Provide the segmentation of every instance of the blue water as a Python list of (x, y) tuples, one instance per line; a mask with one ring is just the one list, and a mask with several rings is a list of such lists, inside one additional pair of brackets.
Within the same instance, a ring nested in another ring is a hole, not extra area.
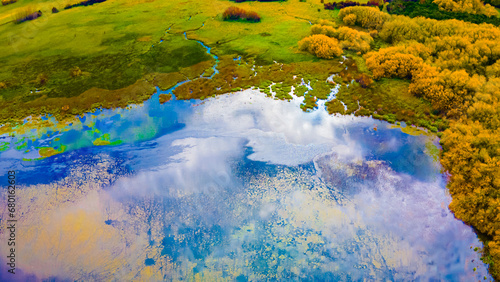
[[(66, 153), (35, 161), (23, 161), (11, 150), (0, 153), (0, 165), (18, 170), (19, 185), (35, 196), (26, 212), (23, 227), (67, 231), (58, 216), (78, 211), (102, 218), (96, 230), (106, 230), (111, 235), (90, 237), (85, 245), (90, 252), (106, 252), (108, 260), (91, 267), (94, 258), (82, 256), (76, 265), (70, 257), (72, 245), (57, 244), (38, 234), (30, 238), (32, 251), (19, 249), (22, 272), (40, 279), (103, 280), (143, 275), (144, 267), (166, 280), (187, 279), (196, 275), (208, 280), (223, 278), (231, 280), (319, 280), (323, 281), (394, 280), (475, 280), (490, 277), (473, 248), (481, 245), (471, 228), (456, 220), (446, 207), (450, 200), (445, 189), (446, 181), (437, 162), (425, 152), (427, 147), (437, 141), (424, 135), (414, 136), (405, 134), (399, 129), (390, 129), (387, 123), (367, 118), (329, 116), (322, 108), (307, 114), (299, 109), (300, 100), (290, 102), (276, 101), (255, 90), (202, 101), (171, 101), (161, 105), (156, 94), (142, 105), (123, 110), (103, 110), (85, 116), (77, 123), (60, 130), (53, 130), (34, 142), (56, 143), (54, 135), (68, 148)], [(61, 193), (47, 210), (41, 195), (74, 186), (80, 196), (67, 198)], [(124, 140), (120, 146), (91, 146), (93, 139), (107, 132), (112, 140)], [(31, 209), (39, 212), (34, 218), (51, 218), (51, 225), (28, 220)], [(53, 244), (51, 253), (35, 251), (48, 244)], [(106, 263), (118, 266), (116, 271), (106, 271)], [(56, 268), (45, 268), (46, 261), (57, 264)], [(69, 213), (66, 206), (67, 201), (73, 202)]]

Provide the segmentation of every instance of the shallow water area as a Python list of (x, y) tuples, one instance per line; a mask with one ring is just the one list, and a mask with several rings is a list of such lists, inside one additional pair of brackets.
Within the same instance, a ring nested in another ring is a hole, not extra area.
[[(274, 100), (253, 89), (199, 101), (170, 101), (162, 105), (158, 101), (159, 92), (142, 105), (126, 109), (104, 110), (87, 115), (75, 124), (31, 142), (44, 142), (53, 146), (66, 146), (66, 152), (42, 160), (22, 161), (22, 152), (9, 150), (0, 153), (0, 167), (17, 169), (19, 176), (18, 200), (21, 212), (18, 257), (20, 274), (15, 277), (21, 281), (27, 278), (66, 280), (165, 280), (202, 278), (208, 280), (314, 280), (327, 281), (378, 280), (442, 280), (463, 281), (491, 279), (474, 248), (482, 246), (472, 229), (454, 218), (447, 207), (451, 199), (445, 190), (446, 180), (429, 148), (438, 144), (432, 137), (408, 135), (384, 122), (362, 117), (328, 115), (323, 106), (307, 114), (300, 109), (301, 98), (288, 101)], [(109, 142), (97, 147), (96, 139)], [(0, 281), (6, 271), (2, 262)]]

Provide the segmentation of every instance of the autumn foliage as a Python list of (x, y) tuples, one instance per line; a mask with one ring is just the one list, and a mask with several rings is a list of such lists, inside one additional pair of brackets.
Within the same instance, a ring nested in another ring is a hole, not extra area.
[(344, 49), (356, 51), (364, 53), (370, 50), (370, 45), (373, 41), (373, 39), (368, 33), (360, 31), (347, 27), (334, 28), (333, 26), (317, 24), (311, 27), (311, 34), (322, 34), (335, 39), (339, 40), (339, 45), (341, 49)]
[(338, 9), (342, 9), (347, 7), (356, 6), (368, 6), (375, 7), (379, 6), (379, 1), (375, 0), (371, 0), (366, 3), (361, 3), (347, 0), (347, 1), (334, 2), (326, 3), (324, 5), (324, 9), (331, 10)]
[(475, 14), (482, 14), (488, 16), (497, 16), (498, 12), (494, 7), (488, 4), (485, 5), (482, 1), (478, 0), (434, 0), (433, 2), (438, 5), (438, 7), (442, 10), (453, 12), (457, 12)]
[(335, 36), (340, 42), (341, 48), (360, 52), (365, 53), (370, 50), (370, 45), (373, 41), (373, 39), (369, 33), (358, 31), (354, 29), (347, 27), (339, 27)]
[(345, 17), (349, 15), (355, 15), (357, 20), (353, 23), (349, 25), (353, 25), (357, 24), (363, 27), (371, 29), (380, 29), (385, 22), (390, 18), (390, 15), (380, 11), (378, 8), (368, 7), (354, 6), (356, 7), (350, 7), (341, 9), (338, 15), (341, 20), (344, 20)]
[(14, 23), (18, 23), (16, 24), (22, 23), (28, 21), (34, 20), (42, 16), (42, 12), (41, 11), (37, 11), (32, 7), (28, 6), (21, 10), (17, 11), (14, 15)]
[[(417, 2), (407, 1), (402, 2), (399, 0), (397, 1), (393, 1), (387, 6), (387, 10), (390, 14), (399, 15), (405, 15), (412, 18), (419, 17), (424, 17), (432, 19), (443, 20), (455, 19), (478, 24), (487, 23), (492, 24), (496, 26), (500, 26), (500, 18), (495, 16), (496, 11), (485, 6), (489, 12), (483, 13), (472, 13), (469, 11), (459, 12), (460, 9), (453, 11), (442, 9), (432, 0), (421, 0)], [(500, 4), (500, 0), (488, 0), (484, 1), (493, 5)]]
[[(490, 24), (476, 24), (455, 20), (447, 20), (441, 21), (419, 17), (390, 16), (366, 7), (350, 7), (340, 11), (339, 16), (343, 19), (355, 15), (355, 25), (376, 29), (380, 38), (393, 46), (370, 52), (364, 55), (368, 69), (373, 73), (373, 78), (394, 77), (410, 80), (409, 92), (430, 102), (435, 110), (442, 115), (454, 121), (448, 129), (443, 132), (441, 143), (442, 147), (441, 164), (451, 174), (448, 186), (452, 199), (450, 206), (456, 217), (473, 226), (487, 238), (485, 242), (485, 255), (482, 260), (490, 264), (490, 271), (496, 279), (500, 279), (500, 29)], [(345, 21), (352, 25), (352, 18)]]
[(107, 0), (84, 0), (82, 1), (76, 1), (76, 3), (68, 4), (63, 8), (66, 9), (70, 9), (75, 7), (84, 6), (90, 6), (99, 3), (105, 2)]
[(394, 77), (410, 79), (421, 69), (424, 64), (422, 58), (409, 54), (403, 53), (395, 47), (391, 47), (385, 48), (377, 52), (370, 52), (365, 57), (367, 67), (372, 71), (374, 79), (378, 79), (384, 77)]
[(260, 17), (256, 12), (252, 11), (246, 11), (243, 9), (236, 7), (233, 6), (226, 9), (223, 14), (223, 18), (225, 21), (238, 20), (245, 20), (249, 22), (260, 22), (261, 18)]
[(18, 1), (16, 0), (2, 0), (2, 5), (4, 6), (10, 4), (16, 3)]
[(338, 43), (337, 39), (329, 37), (323, 34), (315, 34), (301, 40), (298, 44), (300, 50), (307, 51), (316, 56), (320, 58), (331, 59), (335, 57), (340, 56), (343, 52)]

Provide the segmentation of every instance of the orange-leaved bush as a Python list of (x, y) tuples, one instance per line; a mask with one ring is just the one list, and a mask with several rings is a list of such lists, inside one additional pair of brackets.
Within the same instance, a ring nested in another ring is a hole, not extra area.
[(232, 20), (240, 20), (238, 19), (246, 20), (250, 22), (259, 22), (261, 19), (259, 15), (256, 12), (252, 11), (248, 11), (248, 12), (243, 9), (237, 7), (231, 6), (226, 9), (223, 14), (223, 19), (227, 21)]
[(223, 14), (223, 19), (226, 20), (237, 20), (244, 17), (246, 15), (246, 11), (242, 9), (237, 7), (231, 6), (226, 9)]

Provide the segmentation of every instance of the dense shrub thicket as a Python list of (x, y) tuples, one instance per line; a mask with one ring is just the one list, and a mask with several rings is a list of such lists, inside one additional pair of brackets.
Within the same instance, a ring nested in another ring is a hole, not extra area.
[(38, 18), (42, 16), (42, 12), (40, 10), (38, 11), (31, 7), (27, 7), (22, 10), (18, 11), (14, 16), (14, 23), (18, 23), (17, 24), (24, 22), (33, 20)]
[(383, 6), (383, 0), (381, 3), (377, 0), (371, 0), (366, 3), (361, 3), (347, 0), (347, 1), (324, 3), (324, 9), (331, 10), (337, 9), (341, 9), (346, 7), (357, 6), (373, 6), (371, 7)]
[(319, 23), (312, 26), (311, 31), (312, 35), (301, 40), (298, 44), (300, 50), (307, 51), (320, 58), (330, 59), (339, 56), (343, 53), (343, 49), (355, 51), (360, 53), (365, 53), (370, 50), (370, 45), (373, 41), (372, 36), (368, 33), (360, 31), (344, 26), (338, 28), (337, 29), (333, 23), (326, 21), (320, 21)]
[(287, 1), (285, 0), (230, 0), (235, 2), (237, 3), (248, 2), (252, 1), (265, 2), (278, 2)]
[(488, 16), (488, 17), (493, 16), (497, 16), (498, 12), (495, 8), (488, 4), (484, 4), (481, 0), (433, 0), (433, 3), (437, 4), (440, 10), (443, 10), (453, 12), (458, 12), (474, 14), (480, 14)]
[(225, 10), (223, 14), (223, 18), (225, 21), (244, 20), (248, 21), (249, 22), (260, 22), (261, 18), (260, 17), (256, 12), (252, 11), (246, 11), (243, 9), (236, 7), (230, 7)]
[(478, 24), (485, 23), (492, 24), (496, 26), (500, 26), (500, 18), (493, 16), (487, 16), (483, 14), (475, 14), (464, 12), (454, 12), (441, 10), (437, 4), (432, 2), (432, 0), (427, 0), (423, 3), (407, 1), (392, 2), (387, 6), (387, 10), (390, 14), (403, 15), (408, 16), (412, 18), (421, 16), (433, 19), (442, 20), (455, 19)]
[(311, 27), (311, 34), (322, 34), (335, 39), (339, 40), (339, 48), (344, 49), (365, 53), (370, 50), (370, 45), (373, 41), (373, 38), (368, 33), (360, 31), (344, 26), (339, 28), (335, 28), (331, 26), (318, 24)]
[(107, 0), (86, 0), (73, 4), (69, 4), (64, 7), (64, 9), (69, 9), (80, 6), (86, 6), (93, 5), (93, 4), (105, 2)]
[(486, 237), (483, 261), (490, 264), (490, 272), (496, 279), (500, 279), (500, 29), (490, 24), (475, 24), (457, 20), (445, 20), (441, 21), (420, 17), (412, 18), (395, 15), (389, 16), (370, 7), (351, 7), (340, 10), (339, 16), (342, 20), (350, 15), (356, 15), (355, 24), (366, 27), (370, 26), (377, 29), (379, 37), (394, 46), (367, 53), (365, 57), (367, 66), (372, 72), (375, 79), (386, 77), (397, 77), (411, 80), (409, 91), (414, 95), (430, 101), (436, 110), (454, 121), (449, 128), (442, 133), (441, 143), (443, 150), (441, 154), (441, 162), (444, 168), (451, 173), (448, 189), (453, 198), (450, 207), (456, 217), (473, 226)]
[(16, 3), (18, 1), (16, 0), (2, 0), (2, 5), (5, 5), (3, 6), (10, 4)]
[(485, 0), (484, 3), (485, 4), (489, 4), (497, 8), (500, 8), (500, 0)]

